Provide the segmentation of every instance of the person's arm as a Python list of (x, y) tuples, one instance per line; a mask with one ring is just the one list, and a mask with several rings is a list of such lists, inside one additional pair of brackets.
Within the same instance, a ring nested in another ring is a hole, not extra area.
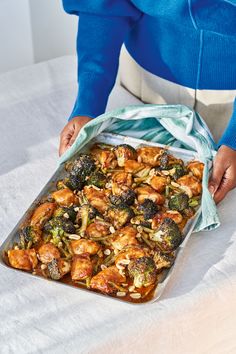
[(118, 67), (120, 50), (127, 34), (135, 23), (141, 17), (141, 12), (134, 7), (130, 0), (120, 0), (116, 2), (108, 0), (63, 0), (64, 7), (67, 12), (79, 15), (79, 24), (77, 40), (78, 70), (78, 95), (67, 125), (63, 130), (61, 134), (60, 149), (59, 153), (62, 154), (73, 143), (81, 128), (85, 124), (91, 119), (103, 113), (104, 113), (109, 95), (115, 83)]
[(209, 188), (211, 192), (214, 196), (214, 198), (217, 203), (224, 199), (224, 198), (229, 191), (236, 187), (236, 98), (235, 100), (233, 113), (228, 125), (219, 143), (219, 147), (213, 166), (213, 170), (211, 178), (209, 184)]

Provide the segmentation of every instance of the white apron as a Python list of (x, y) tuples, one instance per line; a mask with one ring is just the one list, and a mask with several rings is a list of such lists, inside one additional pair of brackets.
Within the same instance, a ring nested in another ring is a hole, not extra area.
[(149, 72), (141, 67), (130, 55), (124, 46), (123, 46), (121, 51), (119, 72), (118, 79), (121, 85), (138, 98), (145, 103), (160, 104), (184, 104), (194, 109), (200, 114), (207, 124), (212, 133), (215, 140), (217, 143), (223, 132), (232, 114), (234, 101), (236, 94), (236, 90), (195, 90), (169, 81), (161, 78)]

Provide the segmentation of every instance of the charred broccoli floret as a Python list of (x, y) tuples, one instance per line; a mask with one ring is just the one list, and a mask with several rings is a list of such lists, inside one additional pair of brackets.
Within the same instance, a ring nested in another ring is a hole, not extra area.
[(75, 223), (76, 219), (77, 212), (74, 209), (74, 207), (59, 207), (54, 213), (54, 217), (60, 217), (68, 219), (74, 223)]
[(149, 199), (145, 199), (143, 203), (139, 205), (139, 209), (143, 214), (145, 220), (151, 219), (155, 216), (159, 209), (157, 204), (151, 200)]
[(55, 217), (50, 220), (44, 225), (44, 231), (51, 234), (55, 239), (59, 238), (64, 235), (65, 232), (71, 234), (75, 233), (75, 227), (72, 221), (68, 219), (60, 217)]
[(115, 228), (120, 228), (123, 226), (133, 218), (134, 216), (135, 215), (133, 210), (127, 205), (123, 203), (124, 204), (120, 204), (113, 206), (111, 206), (108, 210), (108, 214), (107, 212), (108, 219), (110, 219), (113, 223)]
[(177, 194), (172, 196), (169, 200), (169, 201), (168, 205), (169, 209), (173, 210), (180, 211), (180, 212), (188, 208), (189, 204), (189, 198), (187, 194), (183, 193), (179, 193)]
[(82, 189), (84, 186), (84, 178), (83, 178), (80, 176), (79, 175), (70, 173), (69, 176), (64, 179), (64, 184), (69, 188), (72, 190), (82, 190)]
[(127, 144), (122, 144), (120, 145), (119, 145), (114, 148), (114, 152), (116, 156), (118, 164), (121, 167), (123, 167), (126, 160), (135, 160), (137, 157), (137, 153), (135, 149), (131, 146)]
[(128, 266), (128, 270), (130, 277), (134, 279), (133, 283), (136, 288), (146, 287), (155, 283), (157, 279), (157, 269), (154, 260), (150, 257), (145, 256), (140, 258), (131, 260)]
[(165, 218), (162, 222), (158, 229), (152, 234), (150, 234), (151, 241), (152, 240), (158, 242), (158, 243), (160, 247), (163, 251), (168, 252), (175, 250), (180, 244), (182, 241), (182, 235), (180, 230), (177, 224), (170, 218)]
[(90, 175), (86, 181), (87, 185), (93, 185), (99, 188), (104, 188), (106, 184), (107, 180), (105, 175), (101, 172), (99, 171), (95, 171)]
[(123, 204), (130, 205), (128, 206), (133, 205), (133, 204), (135, 200), (136, 195), (134, 191), (130, 189), (126, 190), (128, 191), (125, 191), (120, 195), (119, 196), (115, 195), (110, 195), (110, 199), (111, 203), (115, 205)]
[(167, 151), (164, 151), (162, 155), (161, 155), (159, 159), (160, 165), (160, 169), (166, 170), (167, 168), (168, 170), (169, 158), (169, 153), (168, 155)]
[(186, 171), (184, 165), (180, 164), (175, 164), (171, 166), (171, 168), (173, 171), (172, 177), (176, 180), (186, 174)]
[(84, 154), (80, 154), (77, 159), (72, 162), (72, 163), (68, 165), (67, 169), (68, 169), (71, 175), (75, 175), (79, 177), (83, 180), (92, 173), (96, 169), (96, 165), (94, 159), (89, 155)]
[(21, 246), (23, 249), (28, 248), (35, 244), (39, 241), (41, 237), (41, 233), (40, 232), (36, 227), (31, 226), (27, 226), (23, 228), (20, 233), (20, 242)]
[(71, 267), (69, 262), (66, 261), (62, 259), (54, 259), (49, 263), (48, 263), (47, 267), (49, 275), (53, 280), (58, 280), (64, 276), (65, 274), (69, 272)]

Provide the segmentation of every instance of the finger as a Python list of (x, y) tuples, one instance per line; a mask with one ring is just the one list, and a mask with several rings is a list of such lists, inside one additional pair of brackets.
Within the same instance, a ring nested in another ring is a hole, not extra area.
[(234, 178), (231, 174), (230, 177), (228, 171), (226, 171), (226, 172), (222, 179), (221, 183), (214, 196), (214, 199), (216, 203), (218, 203), (222, 201), (230, 190), (232, 190), (235, 186), (235, 179), (236, 175)]
[(209, 191), (210, 191), (212, 195), (214, 195), (218, 189), (221, 183), (225, 170), (223, 163), (222, 164), (217, 158), (213, 164), (213, 170), (210, 178), (209, 185)]
[(61, 135), (59, 150), (59, 156), (60, 156), (68, 149), (70, 145), (69, 144), (71, 137), (71, 135), (65, 132), (65, 133)]
[(70, 138), (69, 142), (69, 146), (72, 146), (78, 135), (81, 129), (81, 126), (80, 125), (76, 125), (76, 123), (74, 126), (74, 130), (73, 134)]

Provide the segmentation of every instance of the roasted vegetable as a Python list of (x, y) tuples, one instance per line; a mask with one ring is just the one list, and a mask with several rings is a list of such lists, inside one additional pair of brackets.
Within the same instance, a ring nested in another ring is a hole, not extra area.
[(75, 190), (79, 191), (82, 190), (83, 187), (85, 182), (84, 183), (84, 178), (83, 178), (79, 175), (70, 173), (69, 176), (64, 179), (64, 184), (69, 188), (74, 191)]
[(20, 243), (23, 249), (26, 248), (31, 248), (31, 246), (36, 244), (37, 243), (41, 240), (41, 231), (37, 228), (31, 225), (28, 225), (21, 230), (20, 237)]
[(54, 280), (58, 280), (60, 279), (66, 274), (70, 271), (71, 267), (69, 262), (60, 258), (58, 259), (53, 259), (49, 264), (48, 262), (47, 267), (49, 274), (49, 276)]
[(128, 269), (130, 277), (133, 278), (133, 283), (136, 288), (146, 287), (156, 282), (157, 276), (157, 269), (154, 260), (150, 257), (145, 256), (143, 257), (131, 260), (128, 266)]
[(53, 218), (45, 224), (44, 229), (47, 233), (56, 234), (62, 234), (65, 232), (71, 234), (75, 233), (75, 227), (72, 221), (66, 218), (60, 217), (55, 217)]
[(180, 211), (180, 212), (187, 208), (188, 208), (189, 204), (189, 198), (187, 194), (185, 193), (179, 193), (170, 197), (168, 204), (169, 209), (173, 210)]
[(180, 244), (182, 241), (182, 235), (180, 230), (177, 224), (170, 218), (165, 218), (162, 222), (159, 227), (154, 233), (150, 235), (151, 240), (156, 241), (162, 250), (168, 252), (175, 250)]
[(157, 204), (150, 199), (145, 199), (143, 203), (139, 205), (139, 209), (143, 214), (145, 220), (152, 219), (158, 211), (159, 209)]
[(70, 164), (68, 168), (71, 174), (71, 175), (75, 175), (80, 177), (84, 181), (86, 177), (91, 175), (91, 173), (95, 171), (96, 167), (95, 161), (94, 160), (90, 155), (84, 154), (80, 154), (76, 160), (74, 160), (72, 164)]
[(77, 213), (74, 208), (75, 207), (60, 207), (56, 209), (53, 216), (55, 217), (59, 217), (68, 219), (74, 223), (76, 221), (76, 217)]
[(99, 171), (95, 171), (87, 178), (86, 183), (88, 185), (93, 185), (99, 188), (104, 188), (107, 180), (106, 175)]
[(129, 222), (131, 218), (135, 215), (133, 211), (127, 204), (122, 203), (117, 205), (109, 207), (107, 214), (108, 219), (113, 223), (115, 228), (119, 228), (123, 226), (128, 222)]
[(137, 153), (135, 149), (131, 146), (127, 144), (122, 144), (120, 145), (119, 145), (114, 148), (114, 152), (116, 156), (118, 163), (119, 166), (122, 167), (124, 166), (126, 160), (135, 160), (137, 157)]
[(181, 177), (186, 173), (186, 169), (185, 169), (184, 165), (180, 164), (175, 164), (173, 165), (172, 166), (171, 171), (171, 176), (176, 180)]
[(133, 205), (136, 196), (135, 192), (131, 189), (127, 189), (127, 190), (122, 192), (121, 195), (115, 195), (111, 194), (110, 196), (110, 200), (112, 204), (116, 205), (123, 204), (130, 205), (128, 206)]
[(154, 255), (153, 259), (156, 265), (157, 270), (160, 271), (165, 268), (169, 268), (171, 267), (173, 263), (175, 258), (173, 254), (172, 253), (168, 254), (164, 254), (160, 252), (156, 252)]

